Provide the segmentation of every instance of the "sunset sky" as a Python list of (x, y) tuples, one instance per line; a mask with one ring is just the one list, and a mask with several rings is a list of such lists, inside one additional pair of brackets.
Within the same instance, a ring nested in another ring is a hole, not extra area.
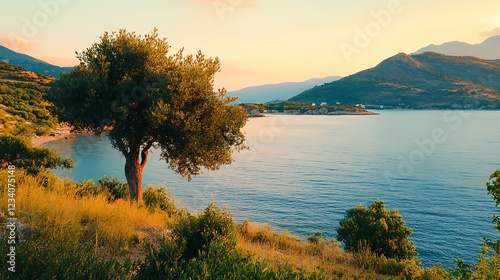
[(200, 50), (209, 56), (221, 58), (222, 70), (216, 78), (216, 87), (234, 90), (248, 86), (291, 81), (300, 81), (334, 75), (345, 76), (373, 66), (382, 60), (399, 52), (411, 53), (422, 47), (456, 40), (476, 44), (493, 35), (500, 35), (500, 5), (498, 0), (419, 0), (366, 0), (362, 1), (282, 0), (157, 0), (132, 1), (60, 0), (14, 1), (0, 0), (1, 5), (0, 32), (0, 44), (19, 52), (28, 54), (57, 65), (68, 66), (77, 64), (74, 51), (82, 51), (97, 41), (104, 31), (114, 31), (122, 28), (142, 34), (150, 33), (157, 26), (161, 37), (167, 37), (173, 52), (184, 46), (187, 54)]

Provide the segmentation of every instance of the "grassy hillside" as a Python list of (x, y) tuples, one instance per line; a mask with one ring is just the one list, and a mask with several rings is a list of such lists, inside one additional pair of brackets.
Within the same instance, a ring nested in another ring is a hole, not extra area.
[(48, 111), (49, 104), (43, 99), (43, 95), (49, 88), (49, 83), (55, 79), (51, 76), (35, 74), (20, 67), (10, 65), (0, 61), (0, 133), (9, 134), (13, 128), (19, 125), (26, 125), (30, 127), (39, 135), (49, 134), (51, 128), (56, 127), (57, 121)]
[(459, 108), (492, 109), (500, 108), (500, 61), (484, 60), (471, 57), (454, 57), (431, 53), (410, 56), (401, 53), (383, 61), (374, 68), (368, 69), (334, 82), (310, 89), (294, 97), (290, 101), (310, 103), (328, 102), (330, 104), (337, 102), (349, 105), (361, 104), (382, 105), (386, 107), (413, 108), (417, 109), (428, 108)]

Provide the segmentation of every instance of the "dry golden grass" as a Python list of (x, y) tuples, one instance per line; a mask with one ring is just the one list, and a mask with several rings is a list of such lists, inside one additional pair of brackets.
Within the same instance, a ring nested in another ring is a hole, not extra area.
[[(16, 215), (19, 221), (26, 226), (28, 232), (45, 231), (54, 231), (53, 236), (61, 236), (57, 231), (70, 233), (74, 240), (79, 240), (80, 243), (93, 243), (104, 249), (110, 249), (110, 254), (115, 254), (117, 248), (122, 252), (136, 252), (135, 247), (146, 237), (156, 238), (168, 233), (168, 228), (173, 219), (160, 212), (151, 213), (144, 207), (140, 207), (136, 204), (121, 200), (110, 203), (103, 196), (79, 198), (75, 196), (77, 190), (74, 182), (67, 179), (63, 180), (52, 178), (48, 184), (50, 189), (39, 187), (43, 184), (41, 176), (35, 177), (27, 176), (20, 171), (16, 171), (18, 176), (16, 187)], [(0, 206), (1, 212), (7, 213), (7, 193), (3, 191)]]
[(377, 279), (377, 274), (367, 272), (356, 265), (353, 255), (342, 250), (336, 241), (323, 239), (316, 244), (309, 243), (292, 236), (287, 232), (276, 233), (269, 226), (245, 221), (240, 228), (240, 232), (238, 238), (237, 248), (247, 252), (253, 255), (259, 260), (263, 260), (267, 259), (273, 266), (281, 267), (287, 264), (292, 264), (296, 267), (305, 269), (311, 271), (319, 268), (324, 269), (327, 275), (333, 279)]

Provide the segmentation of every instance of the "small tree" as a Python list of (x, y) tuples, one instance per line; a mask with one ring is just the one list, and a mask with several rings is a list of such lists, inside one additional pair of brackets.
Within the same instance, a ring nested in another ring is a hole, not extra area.
[(337, 239), (344, 243), (346, 251), (358, 252), (360, 249), (364, 249), (368, 246), (370, 250), (379, 256), (383, 255), (388, 258), (393, 258), (398, 260), (415, 258), (417, 255), (414, 245), (408, 238), (412, 235), (412, 230), (406, 226), (405, 222), (397, 210), (386, 210), (383, 201), (377, 200), (367, 208), (363, 205), (359, 205), (355, 208), (347, 210), (347, 214), (345, 218), (340, 221), (340, 228), (336, 229), (338, 234)]
[(58, 167), (68, 169), (73, 168), (73, 160), (69, 158), (63, 158), (59, 152), (55, 148), (50, 149), (41, 147), (34, 147), (29, 138), (9, 135), (0, 135), (0, 167), (4, 168), (8, 165), (14, 165), (18, 168), (23, 168), (30, 174), (36, 174), (47, 169), (53, 169)]
[(141, 36), (121, 30), (110, 34), (106, 32), (97, 43), (78, 55), (81, 64), (67, 74), (63, 74), (53, 85), (48, 97), (54, 104), (59, 119), (72, 125), (77, 129), (86, 129), (100, 133), (107, 130), (113, 147), (119, 150), (125, 157), (125, 174), (130, 190), (130, 195), (133, 200), (142, 201), (142, 172), (147, 162), (149, 150), (153, 147), (161, 149), (161, 158), (167, 162), (172, 170), (189, 180), (194, 175), (201, 174), (201, 167), (211, 170), (217, 169), (223, 164), (230, 164), (232, 160), (232, 151), (244, 148), (244, 136), (240, 129), (246, 124), (247, 114), (240, 106), (228, 106), (235, 98), (225, 97), (225, 89), (213, 91), (214, 74), (220, 70), (219, 59), (206, 58), (200, 51), (195, 55), (184, 56), (182, 50), (173, 55), (168, 55), (169, 46), (165, 39), (159, 39), (156, 29), (151, 35)]

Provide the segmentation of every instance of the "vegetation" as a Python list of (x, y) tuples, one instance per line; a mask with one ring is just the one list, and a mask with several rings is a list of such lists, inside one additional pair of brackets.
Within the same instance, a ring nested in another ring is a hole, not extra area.
[[(27, 174), (21, 169), (16, 169), (16, 216), (17, 220), (16, 273), (11, 273), (3, 268), (0, 272), (0, 279), (50, 279), (54, 278), (65, 279), (115, 279), (130, 275), (134, 267), (131, 262), (141, 254), (134, 255), (141, 241), (151, 235), (159, 235), (166, 230), (167, 224), (173, 221), (161, 213), (152, 213), (143, 208), (132, 205), (126, 201), (119, 199), (109, 204), (107, 195), (82, 196), (81, 189), (90, 185), (78, 184), (68, 179), (61, 180), (48, 171), (34, 176)], [(1, 223), (5, 225), (7, 209), (7, 188), (2, 188), (0, 192), (2, 199), (0, 205), (1, 212), (0, 217)], [(2, 262), (6, 263), (7, 246), (1, 246)], [(0, 243), (7, 244), (7, 232), (2, 230)], [(0, 178), (6, 178), (6, 170), (2, 170)]]
[[(250, 244), (255, 247), (273, 245), (277, 235), (268, 230), (259, 230), (261, 236), (268, 236), (269, 240), (251, 241), (254, 231), (247, 221), (246, 226), (236, 225), (227, 211), (212, 204), (199, 214), (191, 214), (178, 208), (173, 215), (159, 208), (151, 212), (151, 205), (131, 203), (120, 198), (113, 199), (105, 186), (117, 181), (106, 177), (99, 181), (104, 185), (97, 187), (104, 193), (95, 193), (96, 186), (90, 181), (77, 183), (67, 179), (61, 180), (50, 172), (30, 175), (21, 170), (16, 170), (16, 201), (17, 213), (16, 274), (4, 269), (0, 270), (1, 279), (167, 279), (328, 279), (327, 274), (315, 266), (310, 270), (293, 264), (293, 260), (284, 263), (269, 257), (262, 258), (245, 249)], [(5, 223), (7, 210), (7, 190), (3, 187), (0, 191), (0, 222)], [(282, 235), (281, 240), (283, 248), (301, 247), (307, 249), (310, 245)], [(329, 250), (327, 242), (321, 246), (315, 245), (308, 250), (320, 256)], [(363, 271), (354, 267), (341, 273), (348, 275), (366, 275)], [(7, 246), (0, 246), (1, 261), (5, 263), (7, 256)], [(335, 245), (338, 260), (350, 258)], [(173, 201), (172, 197), (166, 197), (167, 191), (155, 196), (162, 201)], [(7, 232), (0, 233), (0, 242), (7, 242)], [(7, 170), (1, 170), (0, 177), (6, 177)], [(150, 192), (145, 191), (145, 202)], [(288, 254), (289, 248), (283, 251)]]
[[(16, 172), (16, 203), (18, 220), (16, 234), (16, 274), (0, 269), (0, 279), (67, 279), (280, 279), (375, 279), (385, 275), (389, 279), (495, 279), (500, 270), (500, 253), (496, 242), (486, 242), (475, 264), (468, 264), (460, 260), (449, 271), (439, 267), (421, 268), (415, 257), (397, 259), (378, 254), (368, 246), (361, 246), (351, 253), (342, 250), (338, 241), (324, 237), (321, 232), (315, 232), (303, 241), (285, 232), (277, 233), (268, 226), (251, 223), (247, 220), (240, 224), (235, 224), (228, 212), (212, 204), (198, 214), (192, 214), (176, 207), (166, 187), (154, 188), (149, 185), (144, 194), (144, 204), (131, 203), (126, 200), (128, 187), (113, 177), (104, 177), (95, 184), (90, 180), (77, 183), (69, 179), (58, 179), (50, 170), (32, 175), (19, 168)], [(6, 221), (8, 191), (4, 187), (0, 191), (0, 223)], [(399, 223), (387, 225), (403, 225), (394, 211), (382, 210), (383, 202), (376, 201), (372, 206)], [(8, 246), (1, 246), (0, 251), (2, 263), (6, 261)], [(0, 242), (7, 242), (7, 232), (0, 233)], [(0, 173), (0, 177), (5, 178), (8, 172), (4, 169)]]
[(353, 252), (359, 252), (363, 250), (371, 251), (379, 257), (383, 256), (392, 259), (403, 260), (416, 258), (417, 255), (414, 244), (408, 239), (413, 232), (406, 224), (397, 210), (386, 210), (383, 201), (378, 200), (368, 207), (359, 204), (357, 208), (350, 209), (346, 211), (347, 213), (346, 217), (339, 222), (340, 226), (337, 230), (338, 235), (337, 239), (344, 243), (346, 250)]
[(0, 167), (6, 169), (8, 165), (14, 165), (18, 168), (24, 169), (31, 174), (35, 174), (46, 171), (47, 169), (62, 168), (68, 169), (73, 167), (73, 159), (63, 158), (57, 150), (33, 146), (31, 139), (35, 135), (48, 135), (57, 124), (57, 120), (49, 112), (49, 103), (43, 99), (43, 95), (49, 88), (48, 83), (54, 79), (50, 76), (34, 74), (19, 67), (0, 62), (0, 155)]
[[(496, 207), (500, 204), (500, 170), (497, 170), (491, 175), (489, 179), (490, 181), (486, 183), (488, 194), (492, 196), (495, 202)], [(500, 232), (500, 218), (497, 214), (496, 217), (495, 215), (492, 221), (496, 223), (496, 227)]]
[[(460, 259), (455, 261), (456, 267), (450, 270), (450, 276), (454, 279), (497, 279), (500, 274), (500, 240), (491, 240), (485, 239), (483, 246), (480, 251), (478, 258), (478, 262), (474, 264), (469, 264)], [(490, 177), (488, 182), (486, 184), (488, 193), (492, 196), (497, 207), (500, 203), (500, 170), (496, 170)], [(500, 231), (500, 219), (498, 215), (493, 216), (493, 222), (494, 222), (498, 231)]]
[(34, 134), (41, 135), (46, 135), (50, 133), (51, 129), (55, 127), (57, 123), (57, 119), (50, 115), (48, 108), (50, 107), (48, 102), (43, 99), (43, 95), (49, 88), (49, 83), (55, 79), (51, 76), (34, 74), (20, 67), (10, 65), (0, 61), (0, 134), (10, 134), (18, 124), (31, 126)]
[(121, 30), (117, 33), (105, 33), (100, 41), (78, 55), (81, 64), (68, 74), (64, 74), (53, 85), (47, 98), (55, 104), (55, 110), (60, 120), (69, 123), (77, 128), (85, 128), (98, 133), (108, 129), (112, 146), (122, 152), (126, 159), (125, 173), (130, 190), (131, 197), (138, 202), (142, 202), (142, 171), (147, 161), (149, 149), (154, 146), (161, 149), (161, 156), (176, 173), (188, 178), (201, 173), (201, 167), (211, 170), (217, 169), (223, 164), (228, 164), (232, 162), (231, 152), (244, 147), (244, 136), (240, 130), (246, 122), (246, 113), (240, 106), (228, 106), (235, 98), (225, 97), (225, 90), (214, 91), (213, 86), (214, 75), (221, 67), (218, 59), (207, 58), (200, 52), (195, 56), (184, 56), (182, 50), (171, 56), (167, 55), (170, 47), (165, 39), (159, 39), (156, 31), (143, 37)]
[(350, 106), (339, 106), (341, 105), (330, 106), (318, 104), (313, 105), (300, 102), (296, 102), (284, 101), (286, 102), (272, 103), (264, 103), (260, 104), (254, 103), (247, 103), (239, 104), (251, 115), (254, 110), (256, 110), (260, 113), (267, 112), (285, 113), (304, 114), (324, 114), (347, 113), (365, 114), (370, 113), (364, 109), (356, 107)]
[(35, 174), (48, 169), (53, 169), (59, 167), (69, 169), (73, 167), (73, 159), (64, 159), (56, 149), (51, 149), (34, 147), (29, 139), (25, 139), (13, 136), (0, 135), (0, 152), (3, 156), (0, 160), (0, 167), (5, 168), (9, 165), (14, 165), (19, 168), (24, 168), (28, 173)]

